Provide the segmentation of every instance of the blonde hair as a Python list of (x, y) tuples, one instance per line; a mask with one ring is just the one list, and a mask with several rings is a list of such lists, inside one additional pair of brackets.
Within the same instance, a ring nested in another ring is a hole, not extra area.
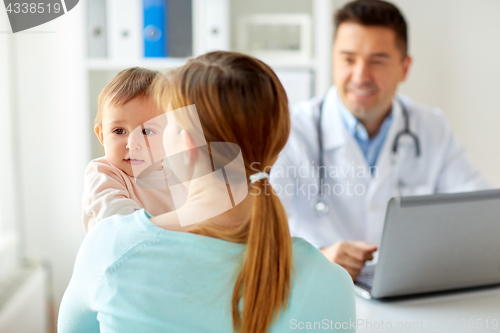
[[(171, 73), (169, 82), (165, 79), (158, 84), (156, 95), (159, 103), (165, 107), (169, 104), (172, 110), (195, 104), (204, 133), (207, 142), (233, 142), (241, 148), (247, 175), (260, 171), (269, 170), (286, 143), (290, 130), (290, 120), (286, 93), (275, 73), (265, 63), (246, 55), (229, 52), (212, 52), (188, 61), (186, 65)], [(292, 267), (292, 245), (285, 211), (279, 199), (273, 191), (265, 191), (270, 185), (266, 179), (253, 184), (250, 195), (254, 195), (251, 220), (232, 229), (211, 226), (195, 227), (191, 232), (223, 239), (229, 241), (247, 244), (242, 265), (233, 290), (232, 303), (233, 330), (245, 333), (266, 332), (281, 309), (287, 307), (290, 290), (290, 279)], [(189, 119), (179, 119), (181, 127), (188, 126)], [(238, 304), (243, 298), (243, 307), (240, 314)]]
[(95, 126), (101, 126), (104, 109), (105, 105), (123, 105), (136, 98), (153, 98), (153, 89), (154, 83), (160, 76), (160, 72), (138, 67), (133, 67), (120, 72), (104, 87), (99, 96), (98, 101), (98, 112), (94, 121)]

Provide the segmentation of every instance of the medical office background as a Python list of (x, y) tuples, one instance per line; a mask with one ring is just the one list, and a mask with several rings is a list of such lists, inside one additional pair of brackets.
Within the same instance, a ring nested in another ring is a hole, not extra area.
[[(138, 65), (161, 69), (171, 68), (184, 63), (186, 59), (138, 60), (89, 59), (86, 39), (87, 29), (87, 0), (82, 0), (74, 9), (55, 20), (23, 32), (12, 34), (5, 9), (0, 7), (0, 139), (1, 146), (0, 181), (0, 329), (15, 317), (18, 329), (23, 325), (50, 325), (71, 275), (76, 254), (84, 236), (81, 220), (81, 195), (83, 188), (83, 173), (87, 162), (101, 154), (92, 130), (92, 120), (95, 115), (97, 94), (107, 81), (121, 69)], [(410, 95), (417, 102), (437, 106), (442, 109), (474, 164), (495, 187), (500, 187), (500, 129), (499, 81), (500, 77), (500, 19), (500, 0), (394, 0), (407, 18), (409, 26), (409, 48), (414, 60), (407, 82), (401, 86), (400, 92)], [(245, 20), (250, 16), (270, 19), (278, 17), (306, 17), (310, 31), (305, 41), (301, 40), (302, 54), (276, 57), (271, 54), (257, 53), (278, 72), (290, 94), (291, 102), (325, 92), (331, 84), (331, 51), (333, 31), (332, 13), (348, 1), (339, 0), (193, 0), (193, 54), (198, 55), (210, 50), (210, 16), (221, 25), (222, 41), (218, 48), (242, 51), (241, 38)], [(12, 279), (18, 258), (31, 267), (13, 284)], [(218, 2), (216, 14), (205, 7), (212, 1)], [(47, 302), (51, 307), (45, 312)], [(24, 324), (22, 318), (30, 318)]]

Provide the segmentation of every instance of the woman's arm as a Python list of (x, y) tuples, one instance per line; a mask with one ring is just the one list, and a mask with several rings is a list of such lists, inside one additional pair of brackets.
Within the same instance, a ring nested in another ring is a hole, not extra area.
[(88, 242), (93, 240), (87, 237), (82, 244), (77, 256), (73, 273), (71, 280), (64, 294), (60, 307), (58, 319), (58, 333), (88, 333), (99, 332), (99, 323), (97, 319), (97, 312), (92, 309), (92, 304), (95, 290), (100, 279), (98, 271), (94, 265), (99, 257), (94, 256), (97, 247), (93, 247)]
[(72, 280), (63, 297), (60, 308), (58, 319), (58, 332), (63, 333), (87, 333), (100, 332), (99, 325), (97, 318), (97, 313), (93, 311), (90, 306), (90, 301), (85, 293), (86, 288), (82, 288), (82, 284), (73, 282)]
[(300, 257), (294, 264), (294, 269), (297, 276), (297, 284), (303, 288), (298, 288), (298, 292), (291, 297), (297, 301), (293, 305), (295, 312), (289, 324), (292, 329), (299, 328), (300, 323), (317, 323), (322, 331), (333, 332), (356, 332), (356, 315), (354, 285), (352, 279), (347, 271), (340, 266), (329, 261), (316, 249), (311, 245), (304, 246), (305, 241), (302, 240), (303, 247), (307, 247), (306, 254)]

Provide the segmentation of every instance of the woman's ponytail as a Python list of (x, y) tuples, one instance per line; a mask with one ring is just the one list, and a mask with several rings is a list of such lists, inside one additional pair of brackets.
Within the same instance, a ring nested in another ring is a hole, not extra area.
[[(233, 294), (232, 303), (233, 329), (242, 333), (267, 332), (273, 320), (282, 307), (286, 309), (290, 291), (290, 278), (292, 266), (292, 245), (285, 211), (279, 199), (266, 179), (252, 184), (254, 192), (249, 195), (257, 193), (254, 200), (246, 250), (242, 269), (237, 279)], [(243, 302), (243, 312), (239, 313), (239, 305), (241, 298)]]

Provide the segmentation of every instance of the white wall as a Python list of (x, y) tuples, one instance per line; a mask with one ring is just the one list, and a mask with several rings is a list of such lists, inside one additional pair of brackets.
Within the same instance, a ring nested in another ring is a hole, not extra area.
[(10, 82), (12, 76), (11, 65), (12, 59), (10, 50), (12, 46), (12, 35), (4, 32), (11, 31), (6, 12), (0, 10), (0, 122), (1, 126), (0, 135), (0, 142), (3, 148), (2, 151), (3, 158), (0, 164), (0, 231), (5, 231), (16, 227), (16, 216), (14, 207), (16, 207), (16, 196), (17, 196), (15, 183), (16, 175), (14, 147), (16, 143), (14, 138), (15, 132), (13, 128), (14, 121), (12, 111), (12, 91)]
[(57, 307), (71, 275), (76, 254), (83, 237), (83, 230), (81, 226), (81, 210), (82, 176), (90, 154), (88, 131), (86, 74), (84, 58), (83, 5), (79, 4), (71, 11), (59, 18), (42, 26), (12, 35), (13, 43), (9, 50), (14, 56), (10, 66), (14, 74), (10, 84), (14, 106), (12, 110), (17, 120), (17, 125), (12, 132), (18, 139), (17, 155), (19, 159), (21, 206), (18, 213), (23, 227), (26, 253), (28, 257), (48, 261), (52, 267), (52, 286)]
[(407, 83), (402, 87), (401, 91), (410, 95), (419, 102), (438, 106), (443, 110), (473, 162), (496, 187), (500, 187), (500, 149), (498, 145), (500, 141), (500, 105), (498, 101), (498, 95), (500, 72), (500, 21), (498, 17), (500, 10), (500, 0), (448, 0), (444, 1), (422, 0), (416, 1), (398, 0), (394, 1), (402, 10), (406, 16), (410, 26), (410, 51), (414, 58), (414, 64)]
[[(441, 108), (450, 122), (473, 163), (495, 187), (500, 187), (500, 150), (497, 144), (500, 140), (500, 132), (497, 127), (500, 122), (500, 105), (497, 100), (500, 74), (500, 21), (497, 16), (500, 11), (500, 1), (496, 0), (392, 0), (402, 11), (409, 26), (409, 48), (414, 60), (407, 82), (402, 85), (400, 91), (411, 96), (416, 102), (437, 106)], [(342, 0), (334, 0), (337, 9), (348, 1)]]
[(14, 75), (12, 68), (13, 56), (11, 51), (13, 40), (11, 33), (5, 33), (10, 31), (10, 27), (6, 13), (0, 10), (0, 126), (0, 141), (2, 149), (0, 168), (0, 290), (19, 267), (24, 248), (23, 238), (21, 236), (22, 230), (20, 222), (21, 218), (19, 182), (20, 175), (18, 171), (19, 161), (16, 154), (18, 143), (16, 136), (16, 116), (14, 112), (15, 102), (12, 97), (13, 91), (11, 83)]

